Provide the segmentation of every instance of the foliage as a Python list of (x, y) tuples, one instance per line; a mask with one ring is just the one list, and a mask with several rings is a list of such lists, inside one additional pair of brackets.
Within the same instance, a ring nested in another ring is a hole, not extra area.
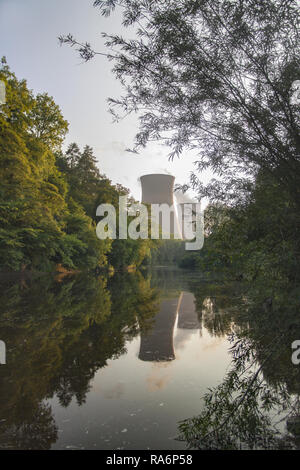
[[(205, 188), (197, 174), (193, 175), (192, 182), (202, 195), (217, 199), (234, 201), (241, 196), (260, 169), (271, 172), (276, 180), (284, 185), (294, 200), (299, 204), (299, 115), (297, 106), (290, 104), (292, 82), (299, 78), (299, 8), (296, 0), (239, 1), (219, 0), (172, 0), (165, 2), (126, 0), (96, 0), (94, 4), (104, 16), (109, 16), (115, 8), (119, 8), (123, 17), (123, 25), (132, 30), (132, 40), (116, 35), (102, 34), (106, 40), (107, 56), (114, 64), (113, 71), (124, 87), (126, 93), (121, 99), (110, 99), (113, 112), (140, 112), (140, 130), (136, 139), (137, 147), (143, 147), (149, 141), (163, 139), (171, 148), (170, 157), (181, 155), (185, 149), (196, 149), (198, 153), (197, 172), (210, 167), (223, 181), (214, 181)], [(61, 42), (77, 47), (79, 53), (84, 60), (90, 60), (97, 54), (90, 44), (80, 44), (70, 35), (61, 37)]]
[[(110, 99), (112, 113), (117, 116), (122, 113), (139, 112), (140, 130), (136, 137), (136, 150), (153, 140), (162, 140), (171, 148), (170, 157), (183, 155), (186, 150), (197, 151), (198, 159), (190, 183), (201, 196), (208, 196), (211, 205), (206, 212), (207, 231), (204, 249), (199, 253), (186, 254), (180, 262), (181, 266), (230, 272), (234, 277), (254, 279), (260, 274), (295, 279), (299, 274), (299, 245), (300, 171), (299, 108), (291, 100), (293, 82), (299, 78), (299, 6), (296, 0), (239, 1), (219, 0), (172, 0), (165, 2), (126, 0), (95, 0), (94, 5), (105, 16), (110, 16), (117, 7), (123, 16), (123, 25), (132, 31), (132, 39), (104, 34), (108, 60), (113, 62), (113, 71), (123, 85), (125, 93), (120, 99)], [(71, 35), (60, 37), (61, 42), (75, 47), (84, 60), (91, 60), (97, 53), (90, 44), (81, 44)], [(207, 186), (201, 180), (201, 171), (210, 168), (216, 176)]]
[(294, 282), (299, 279), (299, 247), (299, 213), (297, 204), (290, 198), (287, 191), (271, 177), (260, 171), (249, 195), (247, 200), (232, 207), (220, 204), (213, 204), (208, 207), (205, 213), (205, 239), (204, 248), (199, 252), (186, 256), (181, 262), (181, 266), (186, 267), (194, 266), (206, 271), (224, 272), (236, 279), (243, 279), (254, 280), (258, 278), (264, 279), (270, 277), (274, 280), (284, 278)]
[(152, 264), (162, 265), (164, 264), (168, 265), (177, 264), (183, 255), (185, 251), (185, 245), (183, 241), (174, 239), (167, 240), (161, 239), (158, 243), (155, 251), (153, 251), (151, 260)]
[(60, 149), (69, 124), (64, 119), (59, 108), (47, 94), (34, 95), (27, 87), (26, 81), (16, 79), (3, 58), (0, 73), (0, 79), (6, 83), (7, 102), (0, 109), (0, 176), (1, 180), (0, 197), (0, 265), (2, 270), (16, 270), (33, 269), (43, 271), (53, 270), (58, 265), (66, 269), (92, 269), (106, 265), (108, 261), (108, 253), (112, 250), (109, 261), (118, 267), (130, 264), (141, 264), (149, 254), (148, 241), (129, 242), (112, 244), (112, 240), (99, 240), (96, 235), (96, 209), (100, 203), (111, 203), (117, 208), (120, 195), (128, 194), (128, 190), (120, 185), (112, 185), (109, 179), (100, 173), (92, 148), (86, 145), (82, 153), (76, 143), (71, 144), (65, 153)]

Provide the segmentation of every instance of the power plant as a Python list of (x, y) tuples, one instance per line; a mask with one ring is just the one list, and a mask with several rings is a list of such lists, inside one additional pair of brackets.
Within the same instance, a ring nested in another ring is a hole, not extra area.
[(176, 204), (174, 204), (174, 188), (175, 176), (164, 174), (147, 174), (149, 175), (144, 175), (140, 178), (142, 190), (142, 203), (147, 204), (165, 204), (174, 209), (170, 214), (167, 219), (163, 218), (161, 213), (157, 219), (154, 213), (151, 214), (153, 220), (155, 224), (159, 225), (163, 233), (169, 233), (175, 236), (175, 238), (182, 238), (181, 230), (176, 209)]
[[(139, 359), (145, 361), (157, 362), (162, 361), (171, 361), (175, 359), (175, 354), (173, 342), (174, 330), (177, 316), (178, 314), (178, 329), (201, 329), (201, 322), (198, 317), (194, 300), (194, 295), (188, 292), (182, 292), (178, 297), (161, 301), (160, 310), (155, 317), (154, 324), (151, 330), (141, 333), (141, 339), (139, 355)], [(168, 205), (171, 210), (163, 218), (161, 212), (153, 222), (160, 227), (162, 234), (167, 231), (176, 238), (182, 239), (183, 235), (183, 229), (186, 215), (192, 225), (195, 221), (186, 210), (185, 204), (189, 204), (188, 209), (194, 213), (196, 203), (187, 194), (180, 192), (174, 194), (174, 190), (175, 176), (164, 174), (148, 174), (140, 177), (142, 192), (142, 204)], [(153, 221), (154, 211), (153, 206), (151, 214)], [(180, 221), (178, 218), (178, 212), (180, 215)], [(168, 216), (169, 220), (165, 220)]]

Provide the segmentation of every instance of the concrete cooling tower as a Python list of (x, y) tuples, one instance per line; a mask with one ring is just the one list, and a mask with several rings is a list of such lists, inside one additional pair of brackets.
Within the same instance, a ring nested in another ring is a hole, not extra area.
[[(171, 213), (169, 218), (170, 224), (170, 234), (177, 234), (176, 238), (181, 238), (181, 232), (178, 220), (176, 208), (176, 204), (174, 204), (174, 188), (175, 176), (164, 174), (149, 174), (140, 177), (142, 189), (142, 203), (149, 204), (166, 204), (174, 207), (175, 211)], [(161, 227), (163, 232), (168, 230), (166, 225), (160, 215), (159, 220), (154, 221)]]
[(171, 175), (161, 174), (149, 174), (143, 176), (140, 178), (142, 187), (142, 203), (159, 204), (165, 203), (169, 205), (174, 205), (174, 187), (175, 177)]

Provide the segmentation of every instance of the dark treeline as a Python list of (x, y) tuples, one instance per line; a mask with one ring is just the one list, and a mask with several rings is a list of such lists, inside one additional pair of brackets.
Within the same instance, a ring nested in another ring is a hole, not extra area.
[(1, 180), (0, 193), (0, 269), (17, 271), (27, 269), (45, 271), (57, 269), (93, 269), (110, 265), (117, 269), (133, 265), (138, 266), (149, 258), (151, 242), (146, 240), (99, 240), (96, 235), (96, 207), (102, 203), (109, 203), (118, 208), (118, 196), (130, 194), (128, 190), (120, 185), (113, 185), (108, 178), (100, 173), (92, 148), (86, 145), (82, 151), (74, 142), (63, 153), (62, 146), (69, 125), (64, 119), (59, 108), (50, 96), (43, 94), (34, 95), (28, 88), (25, 80), (18, 80), (6, 63), (5, 58), (1, 61), (0, 78), (6, 85), (6, 104), (2, 105), (0, 111), (0, 176)]

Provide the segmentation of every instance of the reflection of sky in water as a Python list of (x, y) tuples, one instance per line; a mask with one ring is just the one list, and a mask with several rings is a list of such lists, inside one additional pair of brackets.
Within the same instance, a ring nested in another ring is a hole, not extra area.
[[(171, 319), (168, 324), (156, 323), (156, 337), (150, 338), (150, 347), (158, 349), (159, 333), (165, 338), (166, 331), (160, 329), (174, 328), (173, 337), (174, 360), (162, 361), (140, 360), (141, 338), (136, 338), (126, 344), (127, 353), (117, 359), (108, 361), (107, 366), (99, 370), (92, 381), (84, 404), (80, 408), (73, 400), (68, 408), (62, 408), (56, 398), (50, 401), (59, 430), (58, 439), (53, 448), (144, 449), (182, 449), (185, 445), (175, 440), (178, 421), (198, 414), (201, 408), (201, 397), (208, 389), (221, 381), (229, 364), (228, 345), (226, 337), (215, 337), (204, 327), (190, 328), (198, 324), (193, 319), (193, 295), (185, 292), (177, 297), (162, 301), (160, 315), (168, 313)], [(174, 325), (172, 318), (174, 311), (176, 316)], [(184, 327), (184, 317), (188, 322)]]

